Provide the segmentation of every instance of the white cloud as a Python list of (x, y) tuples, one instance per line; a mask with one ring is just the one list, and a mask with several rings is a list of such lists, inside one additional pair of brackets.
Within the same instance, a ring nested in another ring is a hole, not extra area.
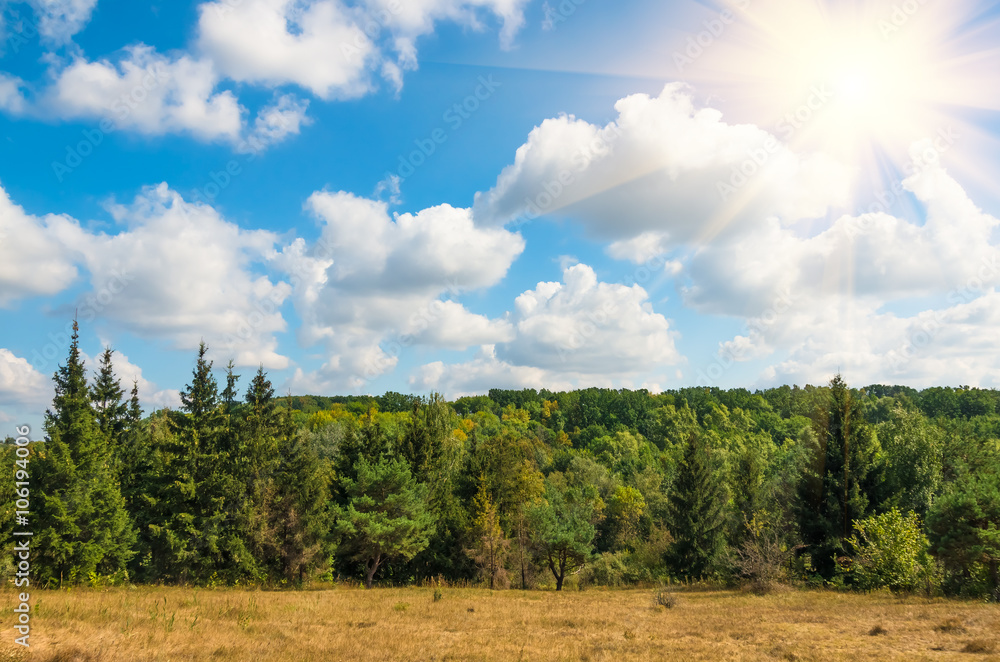
[(524, 292), (515, 301), (514, 320), (518, 335), (512, 341), (497, 348), (497, 357), (516, 365), (535, 366), (561, 373), (613, 377), (634, 375), (653, 366), (676, 363), (681, 359), (674, 345), (674, 333), (665, 317), (654, 312), (644, 289), (638, 285), (630, 287), (599, 282), (593, 269), (582, 263), (564, 269), (563, 283), (539, 283), (535, 289)]
[(38, 31), (43, 39), (53, 45), (59, 46), (66, 43), (87, 25), (97, 4), (98, 0), (29, 0), (38, 18)]
[(199, 8), (199, 45), (217, 64), (223, 73), (234, 80), (275, 86), (294, 83), (325, 99), (358, 97), (369, 91), (368, 77), (369, 63), (377, 55), (376, 47), (357, 23), (359, 17), (339, 2), (332, 0), (297, 2), (290, 0), (245, 0), (238, 3), (223, 1), (202, 4)]
[(289, 136), (299, 134), (302, 127), (312, 122), (306, 115), (309, 101), (298, 99), (294, 95), (286, 94), (278, 98), (273, 104), (261, 109), (257, 116), (253, 129), (246, 141), (251, 150), (256, 152), (283, 141)]
[[(4, 73), (0, 71), (0, 111), (6, 112), (15, 115), (23, 113), (27, 106), (27, 102), (24, 96), (22, 89), (24, 84), (22, 80)], [(0, 31), (0, 39), (4, 35)]]
[(49, 227), (54, 223), (69, 222), (52, 215), (42, 219), (26, 214), (23, 209), (12, 202), (4, 189), (0, 186), (0, 308), (9, 306), (20, 299), (31, 296), (56, 294), (70, 285), (77, 275), (77, 270), (67, 247), (51, 234)]
[(299, 340), (308, 347), (322, 342), (328, 360), (315, 374), (298, 373), (290, 383), (302, 390), (361, 388), (369, 380), (395, 368), (398, 352), (410, 344), (457, 349), (511, 338), (510, 323), (473, 314), (457, 302), (441, 300), (446, 293), (456, 295), (492, 286), (502, 278), (525, 245), (520, 235), (500, 229), (475, 227), (469, 211), (445, 205), (390, 218), (386, 203), (360, 198), (347, 193), (313, 193), (306, 206), (322, 223), (322, 235), (316, 245), (308, 249), (303, 241), (294, 243), (274, 257), (274, 263), (290, 275), (296, 291), (296, 307), (303, 322)]
[(279, 310), (292, 289), (287, 283), (272, 283), (267, 277), (255, 273), (253, 267), (272, 255), (277, 237), (270, 232), (245, 230), (223, 219), (212, 207), (186, 202), (163, 184), (145, 189), (130, 206), (113, 208), (118, 220), (128, 228), (114, 235), (88, 233), (69, 220), (51, 226), (52, 231), (65, 246), (72, 246), (89, 271), (92, 291), (80, 301), (81, 314), (108, 319), (144, 337), (169, 339), (176, 349), (193, 349), (204, 339), (219, 359), (233, 358), (238, 365), (285, 369), (289, 360), (278, 353), (274, 334), (285, 330), (286, 324)]
[[(850, 172), (822, 155), (800, 156), (754, 125), (726, 125), (716, 109), (696, 109), (684, 85), (670, 83), (656, 99), (640, 93), (617, 102), (618, 119), (603, 128), (569, 116), (546, 120), (529, 134), (528, 141), (517, 150), (514, 163), (502, 171), (493, 190), (477, 195), (474, 208), (476, 221), (501, 224), (546, 213), (568, 217), (581, 224), (593, 237), (614, 242), (613, 255), (635, 257), (719, 235), (734, 236), (750, 232), (761, 219), (775, 217), (786, 223), (824, 215), (829, 206), (845, 202)], [(739, 188), (733, 187), (734, 170), (746, 166), (757, 173)], [(754, 157), (765, 165), (755, 166)]]
[(493, 387), (563, 389), (592, 386), (631, 386), (645, 377), (683, 360), (675, 347), (675, 334), (668, 320), (651, 309), (646, 292), (638, 285), (630, 287), (599, 282), (593, 269), (583, 263), (565, 267), (562, 283), (543, 282), (517, 297), (511, 319), (517, 335), (502, 344), (486, 344), (472, 361), (449, 366), (439, 361), (422, 366), (410, 379), (411, 386), (423, 390), (440, 390), (451, 396), (481, 393)]
[[(892, 382), (918, 386), (965, 383), (991, 385), (999, 383), (1000, 366), (990, 345), (1000, 313), (1000, 301), (994, 289), (1000, 282), (1000, 251), (992, 240), (999, 221), (980, 210), (939, 164), (924, 166), (902, 183), (924, 207), (926, 218), (922, 224), (881, 213), (842, 217), (816, 236), (803, 237), (773, 221), (763, 224), (757, 233), (738, 242), (722, 242), (701, 247), (687, 267), (691, 285), (684, 292), (685, 302), (700, 312), (749, 318), (750, 332), (721, 343), (720, 356), (738, 361), (772, 357), (773, 363), (762, 371), (762, 383), (823, 382), (840, 369), (852, 383)], [(893, 313), (894, 305), (910, 301), (925, 301), (923, 313)]]
[(60, 116), (66, 118), (109, 119), (118, 128), (125, 128), (151, 135), (179, 132), (187, 132), (201, 139), (239, 139), (242, 123), (242, 110), (235, 96), (229, 91), (214, 92), (219, 79), (212, 63), (206, 60), (196, 60), (185, 54), (173, 59), (156, 52), (153, 48), (140, 44), (126, 49), (126, 56), (116, 65), (107, 60), (92, 62), (79, 58), (57, 73), (55, 83), (47, 92), (47, 106)]
[(402, 87), (403, 71), (417, 68), (417, 39), (433, 32), (437, 23), (444, 21), (455, 22), (476, 30), (483, 29), (481, 14), (489, 14), (501, 20), (500, 42), (504, 48), (509, 48), (524, 22), (523, 9), (528, 0), (368, 0), (349, 7), (337, 0), (247, 0), (237, 3), (225, 0), (203, 3), (200, 8), (198, 47), (215, 61), (226, 75), (234, 80), (274, 87), (291, 83), (307, 89), (322, 99), (342, 99), (362, 96), (373, 89), (372, 74), (378, 71), (397, 91)]
[(558, 377), (541, 368), (526, 366), (516, 366), (498, 359), (492, 344), (483, 347), (473, 360), (459, 364), (446, 364), (440, 361), (427, 364), (418, 369), (409, 381), (412, 389), (425, 392), (434, 391), (442, 393), (447, 399), (486, 393), (490, 388), (509, 388), (513, 389), (528, 388), (558, 390), (570, 390), (574, 387), (572, 382)]
[(11, 406), (44, 407), (51, 396), (51, 385), (48, 379), (34, 368), (27, 359), (19, 357), (9, 350), (4, 348), (0, 348), (0, 406)]
[(529, 0), (368, 0), (368, 4), (377, 20), (390, 27), (396, 38), (396, 50), (400, 53), (401, 61), (415, 64), (416, 53), (415, 38), (432, 33), (436, 22), (445, 21), (455, 22), (477, 30), (483, 30), (480, 14), (483, 10), (502, 21), (500, 39), (502, 48), (510, 48), (517, 34), (525, 22), (523, 11)]

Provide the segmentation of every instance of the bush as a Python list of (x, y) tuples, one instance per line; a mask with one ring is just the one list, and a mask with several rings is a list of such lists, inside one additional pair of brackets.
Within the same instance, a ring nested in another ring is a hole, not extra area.
[(654, 604), (657, 606), (663, 607), (667, 609), (673, 609), (677, 604), (677, 599), (676, 595), (671, 589), (661, 588), (654, 595)]
[(737, 549), (730, 552), (731, 561), (741, 578), (745, 580), (749, 589), (754, 593), (762, 595), (771, 592), (787, 579), (786, 566), (800, 547), (789, 545), (784, 533), (755, 516), (747, 523), (748, 537)]
[(886, 587), (894, 591), (910, 591), (923, 587), (930, 591), (936, 582), (937, 571), (936, 566), (929, 553), (929, 543), (922, 531), (920, 518), (912, 512), (904, 516), (896, 508), (886, 513), (854, 522), (856, 534), (847, 541), (856, 552), (847, 573), (857, 588), (868, 591)]

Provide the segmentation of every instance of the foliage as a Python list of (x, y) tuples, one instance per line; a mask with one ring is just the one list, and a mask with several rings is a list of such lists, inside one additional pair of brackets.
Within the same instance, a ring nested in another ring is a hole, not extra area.
[(355, 464), (355, 478), (341, 478), (348, 505), (338, 513), (337, 531), (344, 541), (344, 549), (350, 557), (365, 563), (365, 588), (371, 588), (376, 573), (383, 564), (394, 559), (408, 560), (427, 546), (429, 537), (434, 532), (434, 522), (427, 505), (427, 485), (415, 481), (406, 460), (383, 457), (374, 464), (362, 456)]
[(670, 509), (671, 532), (676, 540), (670, 554), (671, 565), (676, 576), (699, 576), (711, 573), (718, 569), (725, 547), (724, 529), (726, 522), (726, 501), (725, 487), (703, 440), (697, 435), (692, 435), (688, 440), (683, 459), (671, 498)]
[(593, 542), (596, 532), (595, 525), (600, 519), (603, 504), (593, 488), (569, 486), (562, 475), (557, 473), (549, 476), (545, 481), (544, 496), (530, 506), (528, 513), (534, 550), (540, 562), (547, 566), (556, 582), (556, 590), (562, 590), (566, 575), (583, 566), (589, 559), (593, 549)]
[[(530, 587), (547, 574), (559, 589), (575, 573), (581, 584), (649, 585), (669, 576), (718, 574), (762, 589), (796, 578), (864, 587), (923, 588), (930, 576), (949, 594), (1000, 597), (1000, 411), (997, 391), (967, 387), (916, 390), (894, 384), (851, 389), (838, 375), (827, 386), (782, 386), (766, 390), (683, 388), (654, 395), (644, 390), (590, 388), (571, 392), (498, 389), (448, 402), (439, 395), (277, 396), (263, 368), (249, 374), (244, 395), (233, 363), (218, 371), (201, 345), (179, 410), (143, 411), (137, 381), (127, 393), (114, 371), (114, 351), (106, 347), (88, 381), (75, 330), (67, 361), (55, 375), (55, 397), (46, 419), (46, 441), (31, 443), (31, 505), (40, 580), (54, 585), (128, 577), (129, 582), (298, 585), (352, 575), (399, 584), (480, 579), (494, 587)], [(10, 551), (14, 519), (10, 507), (0, 515), (1, 546)], [(11, 470), (18, 465), (11, 446), (2, 457)], [(918, 551), (926, 534), (930, 553)], [(11, 504), (14, 490), (0, 486)]]
[(854, 522), (855, 534), (848, 541), (854, 554), (850, 568), (850, 574), (856, 586), (862, 590), (871, 590), (886, 588), (896, 591), (910, 591), (923, 587), (929, 588), (934, 576), (934, 562), (929, 553), (929, 542), (924, 534), (919, 516), (912, 512), (904, 516), (894, 507), (888, 512)]

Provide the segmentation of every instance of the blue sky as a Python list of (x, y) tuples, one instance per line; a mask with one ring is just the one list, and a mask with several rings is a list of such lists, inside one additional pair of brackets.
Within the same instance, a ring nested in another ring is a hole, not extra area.
[(442, 392), (451, 397), (499, 387), (646, 387), (654, 390), (699, 384), (756, 387), (823, 382), (840, 369), (852, 383), (998, 385), (1000, 358), (993, 346), (1000, 310), (995, 181), (1000, 87), (996, 85), (997, 3), (785, 3), (763, 0), (604, 3), (596, 0), (224, 0), (160, 3), (107, 0), (0, 1), (0, 316), (0, 422), (37, 422), (51, 398), (51, 374), (67, 354), (66, 329), (76, 309), (87, 357), (113, 346), (122, 381), (138, 380), (146, 409), (176, 405), (202, 339), (219, 367), (233, 359), (243, 375), (264, 364), (280, 393)]

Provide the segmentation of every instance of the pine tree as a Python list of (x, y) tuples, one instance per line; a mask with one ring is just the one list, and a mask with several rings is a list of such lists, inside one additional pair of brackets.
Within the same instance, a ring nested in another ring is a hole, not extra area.
[(672, 533), (675, 542), (670, 554), (671, 567), (678, 576), (700, 576), (711, 573), (717, 566), (726, 545), (724, 533), (727, 520), (725, 487), (713, 462), (708, 449), (699, 435), (690, 434), (670, 499), (669, 509)]
[(38, 506), (33, 514), (38, 525), (34, 542), (38, 557), (38, 576), (42, 583), (57, 584), (82, 580), (92, 573), (113, 574), (123, 570), (134, 553), (135, 536), (112, 464), (111, 449), (98, 423), (91, 401), (92, 394), (86, 383), (85, 368), (79, 349), (79, 328), (75, 319), (68, 360), (54, 375), (55, 395), (52, 408), (46, 413), (45, 424), (47, 439), (36, 461), (31, 464)]
[(341, 477), (342, 487), (347, 497), (347, 507), (340, 510), (336, 530), (344, 542), (344, 551), (352, 558), (365, 564), (365, 588), (371, 588), (375, 574), (385, 563), (395, 559), (408, 560), (426, 547), (435, 527), (433, 516), (427, 506), (427, 485), (414, 480), (406, 460), (382, 458), (374, 464), (362, 456), (356, 463), (353, 472), (356, 478)]

